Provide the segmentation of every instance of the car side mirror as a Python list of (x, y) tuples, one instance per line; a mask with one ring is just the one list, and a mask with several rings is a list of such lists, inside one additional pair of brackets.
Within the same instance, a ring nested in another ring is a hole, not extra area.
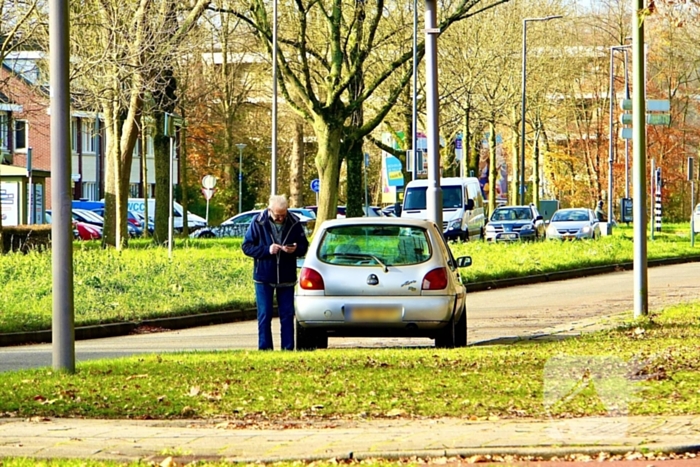
[(457, 267), (460, 268), (467, 267), (472, 265), (472, 258), (469, 256), (461, 256), (463, 257), (458, 257), (456, 260)]
[(468, 210), (473, 210), (474, 208), (474, 200), (472, 199), (468, 199), (465, 207), (467, 211)]
[(543, 220), (543, 216), (542, 215), (538, 215), (535, 220)]

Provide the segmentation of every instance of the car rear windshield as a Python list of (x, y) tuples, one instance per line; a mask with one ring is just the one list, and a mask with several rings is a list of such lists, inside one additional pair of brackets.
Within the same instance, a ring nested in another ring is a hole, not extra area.
[(327, 263), (349, 265), (361, 265), (382, 264), (386, 266), (397, 266), (423, 263), (431, 257), (431, 250), (427, 232), (421, 228), (409, 226), (364, 225), (333, 227), (326, 230), (321, 241), (318, 252), (319, 259)]
[(492, 221), (503, 221), (526, 220), (532, 220), (532, 214), (529, 208), (519, 208), (499, 208), (495, 210), (491, 218)]
[(551, 222), (565, 222), (588, 221), (589, 219), (588, 213), (585, 211), (560, 211), (555, 213), (552, 217)]

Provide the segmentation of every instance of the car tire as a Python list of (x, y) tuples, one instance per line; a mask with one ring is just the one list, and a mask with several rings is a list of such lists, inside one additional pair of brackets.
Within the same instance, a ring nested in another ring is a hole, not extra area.
[(439, 330), (439, 332), (435, 339), (435, 348), (455, 348), (456, 328), (456, 324), (453, 316), (445, 327)]
[(467, 316), (466, 305), (463, 305), (462, 313), (455, 325), (455, 337), (454, 346), (459, 348), (460, 347), (467, 347)]
[(296, 322), (296, 350), (301, 351), (307, 350), (324, 349), (328, 347), (328, 336), (326, 332), (322, 330), (318, 330), (301, 326), (297, 320)]

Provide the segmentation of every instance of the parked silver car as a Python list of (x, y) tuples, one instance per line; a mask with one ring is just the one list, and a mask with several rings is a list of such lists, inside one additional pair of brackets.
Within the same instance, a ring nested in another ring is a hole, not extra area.
[(557, 210), (553, 215), (547, 228), (547, 238), (552, 239), (568, 240), (581, 239), (592, 239), (599, 238), (601, 234), (599, 222), (594, 211), (586, 208), (569, 208)]
[(301, 269), (296, 292), (296, 343), (299, 350), (327, 347), (329, 337), (342, 336), (417, 336), (434, 338), (436, 347), (461, 347), (467, 345), (466, 289), (457, 268), (471, 265), (471, 257), (466, 256), (455, 259), (441, 233), (433, 223), (423, 220), (383, 217), (379, 218), (349, 218), (326, 221), (315, 234)]

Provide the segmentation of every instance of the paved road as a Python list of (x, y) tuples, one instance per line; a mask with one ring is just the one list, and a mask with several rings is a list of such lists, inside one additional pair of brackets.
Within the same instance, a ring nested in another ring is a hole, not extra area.
[[(482, 345), (517, 338), (526, 338), (553, 331), (564, 332), (569, 328), (573, 334), (585, 330), (587, 325), (598, 318), (628, 312), (631, 317), (633, 306), (633, 272), (627, 271), (585, 278), (472, 293), (468, 297), (469, 345)], [(76, 362), (102, 358), (110, 358), (145, 353), (191, 350), (254, 349), (257, 344), (256, 322), (236, 323), (149, 334), (81, 341), (76, 342)], [(671, 304), (700, 300), (700, 262), (679, 265), (650, 268), (648, 272), (650, 310), (655, 311)], [(46, 366), (51, 366), (51, 344), (0, 348), (0, 371)], [(346, 339), (330, 339), (330, 347), (432, 346), (433, 341), (428, 339)], [(275, 339), (278, 339), (277, 320), (273, 320)]]

